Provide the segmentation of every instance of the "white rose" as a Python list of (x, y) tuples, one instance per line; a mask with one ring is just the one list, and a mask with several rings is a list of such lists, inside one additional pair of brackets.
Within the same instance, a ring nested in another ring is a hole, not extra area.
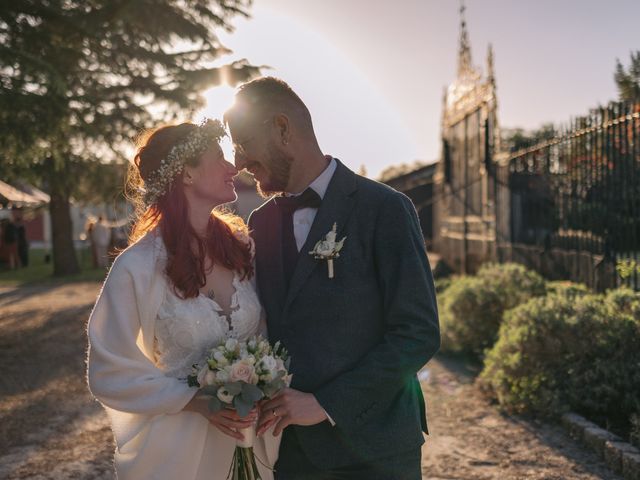
[(228, 365), (228, 361), (227, 359), (222, 352), (218, 351), (217, 350), (214, 354), (214, 358), (218, 363), (220, 366), (224, 366)]
[(316, 251), (316, 253), (321, 256), (330, 256), (333, 252), (334, 248), (334, 244), (326, 241), (321, 241)]
[(217, 398), (224, 403), (230, 404), (233, 402), (234, 396), (229, 393), (224, 387), (220, 387), (217, 392)]
[(286, 369), (284, 363), (285, 362), (281, 359), (279, 358), (277, 359), (276, 360), (276, 370), (279, 371), (285, 371)]
[(216, 375), (218, 382), (222, 383), (226, 383), (230, 381), (230, 376), (229, 372), (225, 369), (217, 372), (217, 375)]
[(230, 353), (231, 352), (235, 351), (238, 345), (238, 340), (234, 338), (230, 338), (226, 341), (225, 345), (226, 351), (227, 349)]
[(277, 368), (277, 364), (276, 360), (273, 356), (269, 355), (262, 357), (261, 363), (263, 368), (264, 369), (268, 371), (272, 371)]

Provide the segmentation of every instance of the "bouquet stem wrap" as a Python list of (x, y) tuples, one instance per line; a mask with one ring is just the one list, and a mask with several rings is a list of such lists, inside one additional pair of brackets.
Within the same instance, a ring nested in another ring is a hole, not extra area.
[(230, 480), (262, 480), (257, 467), (256, 460), (253, 448), (256, 437), (256, 425), (239, 430), (244, 436), (244, 440), (237, 440), (235, 449), (229, 474), (227, 478)]

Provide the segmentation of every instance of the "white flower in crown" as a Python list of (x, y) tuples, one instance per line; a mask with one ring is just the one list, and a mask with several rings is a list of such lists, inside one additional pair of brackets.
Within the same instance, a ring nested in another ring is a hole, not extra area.
[(334, 278), (334, 269), (333, 260), (339, 257), (339, 254), (347, 237), (343, 237), (340, 241), (336, 242), (337, 234), (337, 224), (334, 223), (332, 230), (327, 233), (324, 238), (317, 242), (313, 250), (309, 254), (314, 256), (315, 259), (327, 260), (329, 278)]

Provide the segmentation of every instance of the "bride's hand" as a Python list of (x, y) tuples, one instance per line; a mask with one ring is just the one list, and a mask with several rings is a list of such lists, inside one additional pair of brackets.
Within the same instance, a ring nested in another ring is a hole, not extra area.
[(216, 412), (210, 412), (208, 408), (208, 399), (196, 395), (182, 410), (199, 413), (205, 417), (208, 421), (222, 432), (238, 440), (244, 440), (244, 436), (237, 430), (247, 428), (255, 424), (258, 414), (257, 409), (254, 408), (246, 417), (240, 417), (235, 410), (231, 409), (225, 408)]

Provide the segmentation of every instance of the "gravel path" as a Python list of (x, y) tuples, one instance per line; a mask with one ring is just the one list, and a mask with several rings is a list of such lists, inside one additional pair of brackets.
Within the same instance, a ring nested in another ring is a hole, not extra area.
[[(113, 479), (112, 460), (113, 443), (108, 422), (100, 407), (90, 396), (85, 385), (85, 324), (100, 287), (94, 283), (55, 286), (0, 289), (0, 364), (4, 373), (0, 379), (0, 478), (9, 480), (18, 479)], [(601, 462), (570, 439), (556, 426), (536, 423), (502, 415), (473, 388), (473, 374), (459, 361), (439, 357), (420, 373), (428, 405), (431, 434), (423, 450), (424, 479), (548, 479), (567, 480), (618, 479)]]

